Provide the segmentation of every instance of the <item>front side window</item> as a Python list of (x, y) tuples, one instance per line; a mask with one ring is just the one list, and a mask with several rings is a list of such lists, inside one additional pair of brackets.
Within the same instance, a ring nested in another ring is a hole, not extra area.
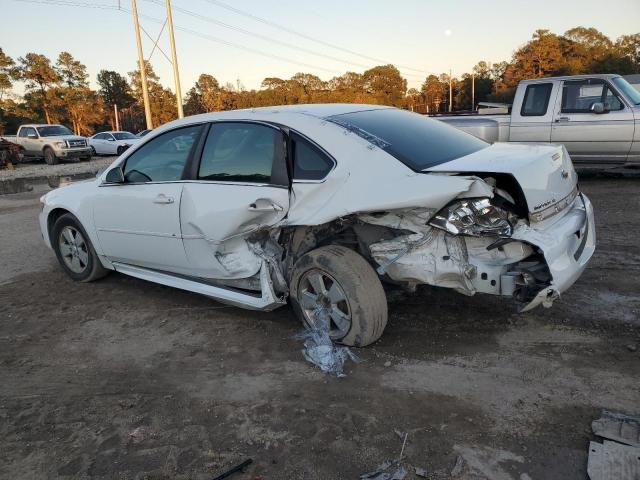
[(624, 104), (622, 102), (609, 87), (608, 89), (607, 87), (605, 96), (604, 101), (605, 110), (610, 111), (616, 111), (624, 109)]
[(296, 134), (291, 134), (291, 140), (294, 171), (293, 180), (321, 180), (330, 172), (335, 162), (317, 147)]
[(94, 138), (98, 140), (107, 140), (107, 135), (104, 133), (99, 133), (101, 134), (97, 134)]
[(521, 110), (521, 116), (542, 116), (546, 115), (553, 84), (551, 83), (539, 83), (535, 84), (531, 84), (526, 87), (525, 93)]
[(59, 125), (53, 125), (51, 126), (37, 127), (38, 132), (41, 137), (45, 137), (67, 135), (73, 135), (73, 133), (66, 127)]
[(148, 182), (176, 181), (182, 179), (183, 171), (188, 159), (194, 149), (202, 129), (202, 125), (196, 125), (169, 131), (155, 138), (141, 147), (128, 157), (124, 169), (125, 182), (135, 183)]
[(587, 79), (589, 80), (571, 81), (564, 82), (562, 100), (561, 113), (590, 113), (593, 103), (603, 103), (607, 111), (614, 111), (623, 109), (624, 105), (618, 97), (604, 81), (599, 79)]
[(379, 108), (368, 110), (331, 116), (326, 119), (358, 135), (382, 149), (415, 171), (420, 171), (470, 154), (488, 147), (488, 143), (442, 122), (414, 113), (394, 108)]
[(282, 148), (281, 141), (281, 133), (274, 128), (261, 124), (237, 122), (222, 122), (212, 124), (203, 150), (197, 178), (204, 180), (261, 183), (271, 183), (274, 160)]
[(31, 134), (35, 135), (36, 133), (35, 129), (34, 128), (26, 127), (27, 128), (23, 128), (20, 130), (19, 137), (24, 138), (28, 137)]

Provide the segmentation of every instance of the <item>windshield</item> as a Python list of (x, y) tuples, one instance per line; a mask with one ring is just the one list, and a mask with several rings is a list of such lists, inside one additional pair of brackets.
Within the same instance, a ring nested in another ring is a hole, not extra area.
[(73, 133), (66, 127), (59, 125), (53, 125), (51, 126), (37, 127), (38, 132), (41, 137), (57, 136), (66, 135), (73, 135)]
[(117, 140), (136, 139), (138, 138), (131, 133), (127, 132), (116, 132), (112, 134), (116, 139)]
[(635, 105), (640, 105), (640, 93), (630, 84), (622, 77), (615, 77), (612, 81), (617, 88)]
[(331, 122), (338, 124), (364, 138), (393, 156), (415, 171), (419, 171), (465, 156), (489, 146), (487, 143), (473, 136), (441, 122), (418, 114), (393, 108), (383, 108), (338, 115), (327, 118)]

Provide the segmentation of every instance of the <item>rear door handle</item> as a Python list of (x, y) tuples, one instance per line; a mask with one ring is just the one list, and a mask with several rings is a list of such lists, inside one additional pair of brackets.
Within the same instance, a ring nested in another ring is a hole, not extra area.
[(161, 193), (157, 195), (155, 199), (154, 198), (153, 203), (160, 204), (170, 204), (174, 203), (174, 198)]
[(570, 121), (570, 118), (568, 117), (559, 117), (555, 119), (555, 121), (556, 123), (561, 122), (566, 122)]
[(248, 208), (249, 211), (283, 211), (283, 207), (273, 202), (268, 199), (261, 198), (250, 204)]

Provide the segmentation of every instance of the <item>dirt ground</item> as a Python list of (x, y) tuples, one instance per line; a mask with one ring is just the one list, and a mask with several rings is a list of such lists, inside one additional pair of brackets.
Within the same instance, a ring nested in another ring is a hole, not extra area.
[(356, 479), (386, 459), (398, 458), (402, 443), (394, 430), (408, 432), (404, 463), (425, 468), (432, 479), (448, 478), (459, 455), (465, 463), (459, 478), (510, 480), (585, 479), (590, 426), (602, 408), (640, 415), (640, 179), (595, 179), (581, 183), (596, 208), (598, 247), (591, 264), (578, 283), (549, 310), (541, 309), (520, 316), (509, 302), (488, 296), (464, 297), (453, 292), (425, 288), (417, 296), (392, 295), (389, 324), (380, 342), (357, 352), (362, 362), (346, 364), (347, 378), (330, 378), (303, 360), (300, 342), (292, 338), (301, 328), (287, 309), (261, 314), (221, 305), (206, 298), (115, 274), (93, 284), (76, 284), (66, 277), (42, 243), (36, 221), (39, 191), (0, 197), (0, 478), (160, 478), (209, 479), (249, 457), (255, 463), (231, 479)]

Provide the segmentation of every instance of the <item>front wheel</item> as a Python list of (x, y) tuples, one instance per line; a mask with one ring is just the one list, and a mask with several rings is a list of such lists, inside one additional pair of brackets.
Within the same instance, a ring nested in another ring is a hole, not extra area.
[(117, 149), (116, 154), (119, 156), (126, 151), (127, 148), (123, 146), (119, 146)]
[(95, 157), (96, 155), (97, 157), (97, 153), (94, 146), (91, 146), (91, 155)]
[(51, 235), (51, 243), (61, 266), (73, 280), (81, 282), (89, 282), (100, 278), (109, 273), (102, 265), (85, 231), (75, 217), (69, 213), (58, 218), (53, 227)]
[(43, 153), (45, 162), (49, 165), (54, 165), (59, 163), (59, 159), (56, 157), (55, 152), (50, 148), (48, 147), (44, 149)]
[(308, 329), (320, 328), (318, 313), (324, 310), (329, 315), (329, 334), (332, 340), (350, 346), (362, 347), (371, 344), (380, 338), (387, 323), (388, 313), (386, 295), (377, 274), (362, 256), (347, 248), (335, 245), (318, 248), (304, 255), (295, 263), (290, 285), (290, 297), (294, 310)]

